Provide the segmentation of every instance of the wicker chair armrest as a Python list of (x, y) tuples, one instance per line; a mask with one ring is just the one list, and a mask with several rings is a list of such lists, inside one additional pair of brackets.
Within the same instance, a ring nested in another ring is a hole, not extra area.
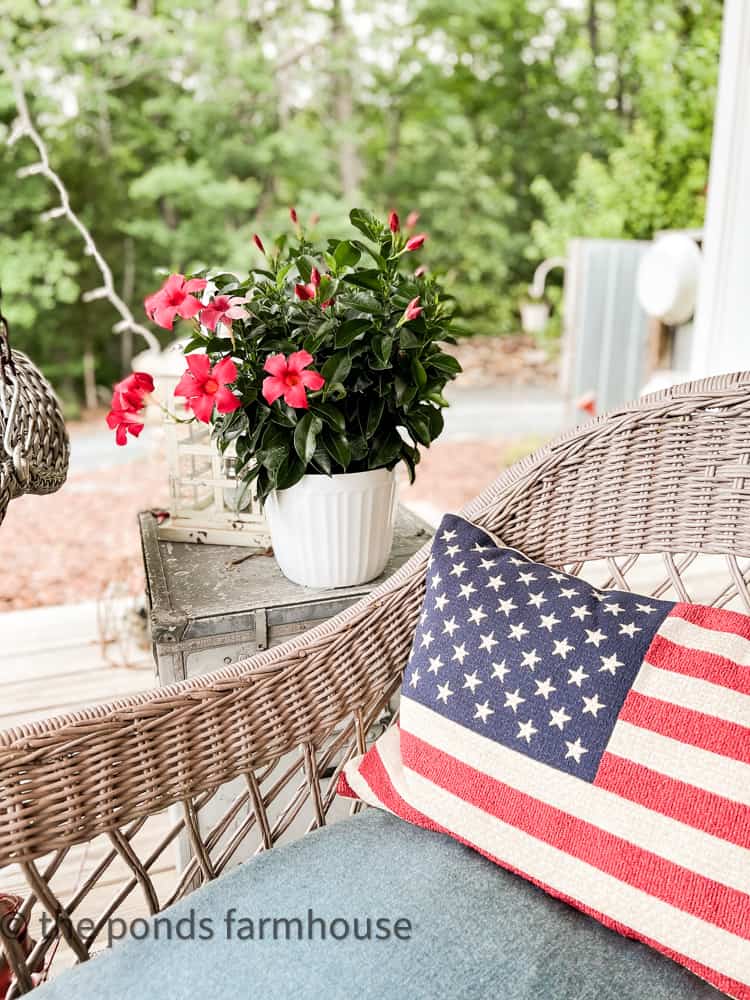
[(0, 732), (0, 866), (34, 859), (54, 849), (79, 843), (217, 787), (228, 780), (267, 765), (297, 747), (317, 748), (343, 720), (364, 719), (397, 687), (408, 654), (423, 590), (427, 544), (384, 584), (340, 614), (281, 645), (211, 673), (109, 703)]

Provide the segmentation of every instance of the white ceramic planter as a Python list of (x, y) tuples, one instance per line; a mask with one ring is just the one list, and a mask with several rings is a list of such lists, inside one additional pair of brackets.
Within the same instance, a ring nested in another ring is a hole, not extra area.
[(283, 573), (293, 582), (307, 586), (328, 588), (350, 586), (374, 579), (383, 571), (391, 551), (396, 500), (395, 470), (378, 469), (365, 472), (333, 475), (306, 475), (290, 489), (271, 492), (263, 506), (269, 524), (275, 557)]

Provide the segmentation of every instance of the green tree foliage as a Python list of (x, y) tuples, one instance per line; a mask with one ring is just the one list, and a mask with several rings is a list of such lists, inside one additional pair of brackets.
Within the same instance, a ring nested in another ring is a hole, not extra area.
[[(23, 72), (31, 109), (74, 204), (112, 267), (118, 289), (140, 319), (142, 297), (160, 283), (160, 270), (195, 270), (209, 260), (244, 272), (256, 259), (251, 233), (276, 232), (293, 202), (304, 218), (319, 214), (315, 235), (322, 239), (342, 229), (352, 203), (421, 214), (420, 228), (431, 233), (425, 257), (462, 303), (464, 328), (479, 333), (514, 329), (517, 292), (541, 256), (560, 250), (570, 235), (647, 236), (660, 227), (700, 225), (703, 213), (721, 21), (721, 0), (409, 0), (290, 0), (257, 4), (227, 0), (106, 0), (102, 2), (5, 0), (0, 41)], [(43, 178), (16, 176), (35, 156), (28, 141), (5, 145), (15, 113), (10, 87), (0, 78), (0, 280), (17, 344), (35, 355), (59, 384), (79, 388), (83, 351), (94, 352), (100, 384), (117, 378), (130, 348), (110, 332), (115, 318), (105, 302), (84, 303), (80, 294), (100, 284), (95, 268), (68, 222), (43, 217), (57, 198)]]
[(568, 190), (558, 188), (540, 172), (530, 190), (542, 206), (544, 215), (532, 226), (533, 240), (528, 252), (531, 258), (562, 253), (568, 238), (575, 236), (650, 238), (658, 229), (700, 226), (703, 221), (715, 98), (716, 73), (719, 59), (721, 0), (705, 0), (693, 3), (651, 3), (632, 1), (629, 18), (618, 18), (610, 25), (612, 69), (614, 76), (614, 106), (623, 118), (623, 134), (604, 158), (584, 153)]

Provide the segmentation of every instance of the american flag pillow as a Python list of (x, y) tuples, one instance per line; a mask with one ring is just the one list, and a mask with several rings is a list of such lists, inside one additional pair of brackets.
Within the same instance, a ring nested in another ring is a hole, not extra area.
[(428, 566), (426, 596), (403, 683), (399, 728), (390, 729), (366, 754), (346, 764), (339, 790), (419, 825), (446, 832), (622, 933), (648, 943), (730, 996), (750, 1000), (750, 619), (743, 614), (594, 587), (502, 547), (482, 530), (457, 516), (446, 516), (437, 532)]

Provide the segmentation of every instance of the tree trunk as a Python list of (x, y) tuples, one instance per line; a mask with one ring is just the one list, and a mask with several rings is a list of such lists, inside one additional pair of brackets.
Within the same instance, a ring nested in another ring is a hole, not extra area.
[(88, 410), (92, 410), (96, 409), (98, 402), (96, 386), (95, 357), (90, 347), (87, 347), (83, 356), (83, 376), (85, 405)]
[(356, 196), (361, 174), (361, 166), (352, 128), (354, 114), (353, 83), (350, 67), (349, 50), (354, 43), (349, 35), (342, 11), (341, 0), (333, 0), (331, 9), (333, 62), (332, 73), (334, 100), (334, 116), (337, 124), (338, 140), (338, 159), (340, 182), (343, 197), (350, 205)]
[(592, 55), (592, 63), (596, 69), (596, 61), (599, 51), (599, 24), (597, 6), (597, 0), (589, 0), (588, 4), (587, 19), (587, 28), (590, 47)]

